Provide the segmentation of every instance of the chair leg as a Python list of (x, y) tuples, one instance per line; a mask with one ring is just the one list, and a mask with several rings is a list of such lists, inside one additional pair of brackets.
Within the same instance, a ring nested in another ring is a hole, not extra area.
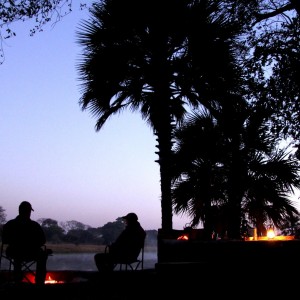
[(33, 271), (31, 267), (35, 264), (37, 263), (34, 261), (27, 263), (24, 262), (22, 265), (23, 273), (23, 279), (24, 279), (29, 283), (34, 283), (29, 279), (31, 278), (27, 275), (30, 274), (33, 276), (34, 279), (36, 276), (36, 271)]

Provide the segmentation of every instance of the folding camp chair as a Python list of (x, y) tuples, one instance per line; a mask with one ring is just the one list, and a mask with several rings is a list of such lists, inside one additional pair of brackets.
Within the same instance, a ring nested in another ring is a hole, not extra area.
[(138, 270), (139, 269), (143, 270), (144, 266), (144, 241), (143, 244), (141, 248), (138, 256), (134, 259), (129, 259), (115, 260), (114, 263), (113, 269), (115, 269), (119, 264), (119, 269), (120, 271), (123, 269), (123, 265), (125, 267), (125, 271), (129, 270), (134, 271)]
[[(30, 283), (34, 283), (35, 273), (37, 260), (25, 260), (21, 262), (21, 267), (22, 277), (21, 281), (24, 281)], [(12, 275), (15, 265), (15, 259), (6, 255), (6, 246), (7, 246), (2, 240), (1, 244), (0, 257), (0, 270), (3, 271), (5, 270), (12, 274), (8, 277), (14, 279)], [(48, 251), (50, 255), (52, 251), (49, 249), (47, 250), (45, 244), (44, 247), (44, 251)]]

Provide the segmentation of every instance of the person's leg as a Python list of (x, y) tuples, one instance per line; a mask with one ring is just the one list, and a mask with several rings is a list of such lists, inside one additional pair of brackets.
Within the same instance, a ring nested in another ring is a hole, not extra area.
[(113, 264), (111, 260), (111, 257), (109, 253), (97, 253), (96, 255), (95, 253), (94, 260), (96, 265), (99, 272), (105, 272), (112, 271), (113, 269)]
[(45, 251), (42, 250), (38, 253), (36, 261), (37, 262), (36, 266), (36, 270), (35, 283), (39, 285), (43, 285), (45, 282), (47, 270), (46, 267), (48, 255), (49, 254)]
[(6, 253), (7, 257), (8, 257), (12, 260), (13, 264), (13, 277), (15, 282), (21, 282), (23, 278), (22, 267), (22, 263), (21, 265), (22, 260), (21, 255), (23, 253), (19, 253), (16, 248), (9, 245), (8, 247), (7, 245)]
[(14, 259), (14, 261), (13, 268), (14, 266), (13, 273), (14, 281), (17, 283), (21, 282), (23, 278), (23, 275), (21, 265), (21, 261), (18, 259)]

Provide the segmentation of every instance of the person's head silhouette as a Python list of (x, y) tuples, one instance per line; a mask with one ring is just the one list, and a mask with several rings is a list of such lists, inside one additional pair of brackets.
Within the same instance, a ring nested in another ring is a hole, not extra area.
[(19, 206), (19, 215), (25, 217), (30, 217), (31, 213), (31, 211), (34, 211), (30, 203), (26, 201), (23, 201)]
[(138, 221), (138, 217), (135, 213), (131, 212), (132, 213), (129, 213), (125, 216), (122, 217), (122, 219), (124, 219), (127, 223), (128, 224), (136, 223)]

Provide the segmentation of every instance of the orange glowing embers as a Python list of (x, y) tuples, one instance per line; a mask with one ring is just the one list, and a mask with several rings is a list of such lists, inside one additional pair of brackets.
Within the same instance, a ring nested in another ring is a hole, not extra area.
[[(267, 232), (266, 236), (258, 236), (260, 237), (253, 235), (255, 236), (251, 236), (247, 238), (246, 237), (246, 241), (266, 241), (264, 240), (271, 241), (278, 240), (282, 241), (287, 240), (293, 240), (295, 239), (294, 236), (290, 236), (276, 235), (275, 231), (271, 226), (267, 231)], [(254, 233), (256, 233), (255, 231), (254, 229)]]
[(259, 237), (258, 236), (256, 240), (252, 237), (251, 236), (247, 238), (246, 241), (266, 241), (280, 240), (284, 241), (282, 240), (293, 240), (296, 238), (293, 236), (275, 236), (272, 238), (267, 237), (269, 236), (263, 236)]
[(267, 230), (267, 238), (270, 239), (274, 239), (275, 237), (275, 232), (273, 228), (271, 228)]
[(59, 281), (54, 279), (48, 274), (47, 274), (45, 282), (45, 284), (60, 284), (65, 282), (60, 280)]
[(188, 235), (185, 234), (180, 236), (176, 239), (179, 240), (189, 240), (189, 239)]
[(26, 283), (30, 282), (28, 283), (34, 283), (35, 281), (34, 275), (31, 273), (26, 273), (26, 274), (23, 279), (22, 282), (28, 282)]
[[(45, 284), (60, 284), (65, 282), (60, 280), (55, 280), (53, 279), (53, 275), (51, 275), (48, 273), (47, 272), (46, 281), (45, 279)], [(31, 273), (26, 273), (26, 275), (22, 281), (25, 282), (34, 284), (35, 283), (35, 279), (33, 274)]]

